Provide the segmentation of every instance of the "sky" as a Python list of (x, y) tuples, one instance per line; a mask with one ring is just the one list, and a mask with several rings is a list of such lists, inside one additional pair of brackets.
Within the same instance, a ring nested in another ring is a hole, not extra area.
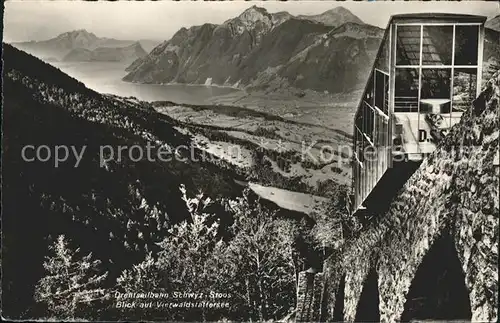
[(150, 2), (122, 1), (115, 2), (101, 1), (95, 2), (60, 0), (55, 1), (39, 0), (11, 0), (5, 2), (4, 23), (4, 41), (8, 42), (49, 39), (67, 31), (85, 29), (101, 37), (136, 40), (143, 39), (166, 40), (182, 27), (188, 27), (205, 23), (221, 23), (238, 15), (250, 6), (255, 5), (266, 8), (270, 12), (287, 11), (294, 15), (303, 14), (317, 14), (341, 5), (348, 9), (367, 23), (385, 28), (390, 16), (394, 14), (418, 12), (441, 12), (474, 14), (486, 16), (490, 18), (500, 14), (499, 4), (495, 2), (472, 1), (408, 2), (383, 2), (379, 1), (359, 2), (346, 1), (342, 2), (328, 1), (230, 1), (217, 2), (183, 1), (179, 2), (165, 1)]

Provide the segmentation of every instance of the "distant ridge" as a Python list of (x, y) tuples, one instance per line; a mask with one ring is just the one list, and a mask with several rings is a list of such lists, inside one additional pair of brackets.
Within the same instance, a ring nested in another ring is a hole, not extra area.
[[(63, 33), (51, 39), (40, 41), (16, 42), (12, 43), (13, 46), (29, 53), (42, 59), (49, 60), (61, 60), (74, 49), (82, 49), (90, 51), (100, 48), (115, 48), (131, 46), (139, 41), (133, 40), (120, 40), (111, 38), (99, 37), (94, 34), (84, 29), (80, 29)], [(154, 46), (158, 45), (159, 41), (149, 40), (140, 40), (139, 42), (145, 51), (151, 50)]]
[(129, 46), (123, 47), (100, 47), (93, 50), (78, 48), (71, 50), (68, 54), (63, 57), (63, 61), (98, 61), (105, 62), (103, 61), (114, 62), (126, 62), (130, 63), (135, 60), (142, 57), (146, 56), (147, 52), (144, 50), (139, 42), (137, 42)]

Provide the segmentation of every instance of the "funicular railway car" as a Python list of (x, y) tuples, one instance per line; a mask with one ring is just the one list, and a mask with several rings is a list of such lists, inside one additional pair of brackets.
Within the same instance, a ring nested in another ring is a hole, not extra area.
[(436, 13), (395, 15), (391, 17), (364, 92), (355, 115), (354, 133), (353, 186), (352, 212), (376, 214), (383, 211), (397, 191), (416, 169), (424, 157), (435, 149), (437, 143), (453, 125), (459, 122), (461, 116), (480, 92), (485, 17), (479, 16)]

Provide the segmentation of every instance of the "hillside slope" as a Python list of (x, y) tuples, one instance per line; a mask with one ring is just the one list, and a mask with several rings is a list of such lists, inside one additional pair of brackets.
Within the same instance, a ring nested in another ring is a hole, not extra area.
[(285, 13), (269, 13), (265, 9), (253, 6), (234, 19), (229, 20), (220, 25), (207, 24), (179, 30), (171, 39), (158, 46), (146, 57), (136, 61), (127, 68), (129, 74), (124, 77), (125, 81), (144, 83), (165, 83), (172, 82), (202, 84), (212, 84), (263, 89), (274, 89), (291, 86), (321, 91), (340, 92), (362, 87), (383, 35), (383, 29), (365, 24), (345, 9), (340, 14), (336, 11), (328, 12), (320, 17), (294, 17)]
[[(19, 318), (37, 316), (32, 297), (33, 289), (42, 272), (42, 261), (52, 237), (65, 233), (84, 252), (92, 252), (110, 271), (110, 280), (122, 269), (143, 258), (146, 251), (154, 250), (156, 241), (164, 236), (171, 224), (185, 219), (188, 215), (178, 187), (183, 184), (192, 192), (203, 191), (212, 196), (233, 196), (241, 190), (234, 184), (231, 169), (222, 170), (209, 162), (190, 162), (190, 138), (177, 132), (172, 119), (154, 112), (153, 108), (136, 100), (102, 95), (86, 88), (83, 84), (69, 77), (57, 69), (7, 44), (3, 44), (4, 69), (3, 74), (4, 100), (3, 104), (2, 205), (2, 247), (3, 317)], [(115, 153), (119, 146), (129, 147), (136, 145), (146, 149), (148, 143), (154, 147), (187, 147), (179, 152), (180, 159), (173, 158), (169, 161), (139, 159), (126, 153), (101, 165), (101, 146), (113, 147)], [(53, 157), (57, 146), (65, 145), (79, 152), (86, 148), (78, 165), (72, 153), (67, 161), (55, 166), (53, 158), (46, 161), (27, 161), (22, 158), (23, 148), (33, 144), (33, 150), (25, 151), (28, 158), (34, 157), (34, 150), (41, 146), (47, 146), (40, 156), (45, 156), (49, 148)], [(199, 150), (192, 150), (199, 160)]]

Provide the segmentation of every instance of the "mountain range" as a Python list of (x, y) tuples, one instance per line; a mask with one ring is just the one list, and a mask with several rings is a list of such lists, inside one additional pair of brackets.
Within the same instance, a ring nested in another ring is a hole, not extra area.
[(39, 41), (18, 42), (12, 43), (13, 46), (45, 60), (61, 60), (67, 55), (74, 50), (78, 52), (83, 52), (83, 50), (92, 51), (101, 48), (96, 52), (109, 52), (109, 50), (102, 50), (102, 48), (123, 48), (131, 46), (137, 46), (138, 43), (142, 48), (142, 51), (149, 51), (156, 46), (160, 42), (153, 40), (120, 40), (112, 38), (98, 37), (93, 33), (89, 32), (84, 29), (80, 29), (63, 33), (53, 38), (47, 40)]
[(209, 24), (180, 29), (170, 40), (164, 42), (151, 51), (147, 56), (140, 58), (127, 68), (128, 74), (124, 77), (125, 81), (144, 83), (167, 83), (171, 82), (201, 84), (213, 84), (264, 90), (270, 91), (292, 86), (297, 88), (327, 91), (331, 93), (349, 91), (361, 88), (365, 82), (384, 33), (383, 29), (363, 23), (359, 18), (343, 7), (338, 7), (319, 15), (309, 16), (293, 16), (286, 12), (270, 13), (264, 8), (253, 6), (245, 10), (242, 14), (219, 25)]

